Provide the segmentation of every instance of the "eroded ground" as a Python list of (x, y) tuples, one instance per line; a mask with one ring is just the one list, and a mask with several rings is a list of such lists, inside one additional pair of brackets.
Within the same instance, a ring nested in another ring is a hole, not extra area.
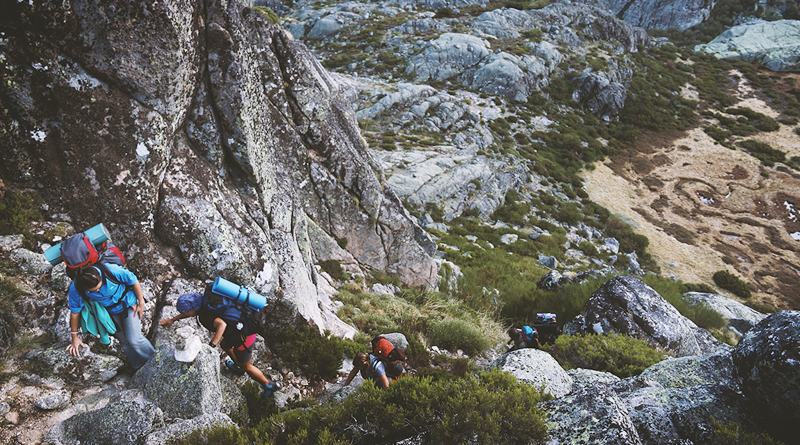
[[(703, 119), (699, 127), (680, 134), (650, 138), (643, 147), (619, 154), (585, 175), (587, 191), (591, 199), (633, 222), (636, 231), (650, 238), (650, 251), (658, 262), (664, 274), (672, 273), (684, 282), (713, 284), (712, 274), (725, 269), (737, 275), (750, 285), (756, 301), (784, 309), (800, 309), (800, 231), (800, 173), (779, 164), (767, 168), (757, 159), (739, 149), (732, 150), (717, 143), (703, 131), (704, 127), (718, 125), (715, 119)], [(765, 142), (786, 153), (787, 159), (800, 155), (800, 138), (792, 126), (782, 125), (778, 131), (757, 134), (743, 138)], [(740, 101), (733, 107), (746, 107), (774, 118), (779, 115), (742, 80), (733, 92)]]

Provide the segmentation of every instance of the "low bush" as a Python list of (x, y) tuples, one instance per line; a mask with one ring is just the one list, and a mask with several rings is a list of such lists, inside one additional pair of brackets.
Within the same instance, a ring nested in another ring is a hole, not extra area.
[(740, 424), (734, 422), (730, 422), (726, 424), (721, 423), (712, 417), (711, 420), (715, 430), (713, 438), (709, 445), (781, 445), (782, 442), (777, 441), (765, 433), (755, 433), (745, 432)]
[(484, 337), (482, 332), (473, 324), (459, 319), (449, 319), (431, 323), (428, 329), (428, 338), (432, 345), (436, 345), (443, 348), (454, 352), (459, 349), (469, 356), (473, 356), (495, 345), (490, 344), (490, 339)]
[(747, 284), (735, 275), (725, 270), (714, 272), (712, 279), (717, 286), (728, 291), (741, 298), (748, 299), (752, 296), (751, 290)]
[(271, 346), (274, 352), (282, 358), (290, 368), (303, 370), (304, 374), (310, 379), (332, 380), (337, 376), (342, 364), (344, 352), (343, 340), (335, 336), (331, 336), (326, 330), (324, 337), (320, 335), (316, 327), (302, 325), (296, 328), (277, 333), (271, 333)]
[(682, 315), (690, 319), (697, 325), (706, 329), (722, 329), (727, 325), (727, 321), (718, 313), (705, 304), (691, 305), (683, 298), (683, 294), (692, 291), (714, 293), (713, 289), (706, 285), (687, 285), (678, 280), (674, 280), (651, 274), (641, 277), (643, 281), (677, 309)]
[(512, 375), (498, 370), (493, 370), (464, 378), (455, 378), (444, 375), (438, 376), (400, 378), (387, 389), (377, 388), (371, 381), (367, 381), (341, 403), (295, 409), (271, 415), (253, 427), (239, 429), (235, 426), (211, 428), (194, 432), (176, 442), (180, 445), (194, 445), (206, 443), (245, 444), (361, 444), (394, 443), (425, 431), (425, 443), (459, 443), (502, 444), (544, 442), (547, 438), (544, 413), (539, 404), (549, 398), (530, 385), (518, 382)]
[(738, 143), (738, 144), (753, 156), (760, 160), (765, 166), (772, 166), (776, 162), (785, 162), (785, 153), (772, 147), (768, 144), (753, 140), (745, 140)]
[(327, 273), (334, 279), (340, 281), (346, 281), (350, 279), (350, 275), (342, 269), (340, 262), (336, 260), (323, 260), (318, 263), (323, 271)]
[(25, 237), (26, 243), (30, 241), (31, 236), (28, 226), (30, 222), (42, 220), (41, 199), (37, 194), (17, 191), (11, 191), (4, 194), (0, 193), (0, 235), (21, 234)]
[(664, 359), (663, 354), (649, 346), (646, 341), (624, 335), (610, 334), (608, 335), (591, 335), (581, 336), (561, 335), (553, 345), (546, 345), (542, 348), (547, 351), (566, 369), (582, 368), (608, 372), (622, 378), (638, 375), (648, 367)]

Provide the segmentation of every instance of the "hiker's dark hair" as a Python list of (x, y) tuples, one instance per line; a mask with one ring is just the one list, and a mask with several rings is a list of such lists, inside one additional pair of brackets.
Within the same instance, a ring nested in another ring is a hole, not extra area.
[(92, 288), (96, 287), (100, 283), (102, 282), (102, 277), (99, 271), (94, 266), (82, 266), (77, 269), (74, 281), (76, 289), (80, 292), (85, 292)]
[(508, 335), (511, 339), (516, 340), (518, 337), (520, 333), (519, 332), (516, 328), (512, 327), (510, 327), (507, 332)]
[(360, 369), (365, 368), (369, 365), (370, 362), (368, 354), (361, 352), (363, 353), (357, 353), (353, 360), (353, 366)]

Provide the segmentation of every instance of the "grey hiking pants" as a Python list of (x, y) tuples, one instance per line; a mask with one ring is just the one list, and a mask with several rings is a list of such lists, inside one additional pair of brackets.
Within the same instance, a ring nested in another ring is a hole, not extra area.
[(141, 325), (141, 320), (139, 316), (134, 316), (134, 309), (130, 306), (127, 310), (127, 317), (124, 311), (117, 314), (110, 314), (117, 327), (117, 331), (114, 335), (119, 341), (133, 369), (138, 369), (144, 365), (150, 357), (155, 354), (155, 349), (148, 339), (142, 334)]

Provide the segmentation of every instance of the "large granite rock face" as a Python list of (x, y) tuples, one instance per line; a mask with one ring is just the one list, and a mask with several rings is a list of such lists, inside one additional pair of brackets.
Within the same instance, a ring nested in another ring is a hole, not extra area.
[(68, 343), (59, 343), (50, 347), (31, 351), (26, 355), (26, 359), (30, 361), (34, 369), (40, 369), (59, 377), (72, 384), (80, 386), (89, 386), (103, 383), (116, 376), (119, 368), (123, 367), (123, 361), (117, 357), (96, 353), (87, 348), (82, 349), (80, 357), (72, 357), (65, 349)]
[(162, 427), (164, 423), (164, 414), (151, 402), (143, 398), (140, 392), (134, 391), (129, 391), (122, 394), (119, 399), (100, 409), (77, 414), (58, 424), (48, 431), (43, 443), (56, 445), (65, 444), (99, 445), (114, 444), (141, 444), (143, 438)]
[(174, 349), (168, 346), (160, 346), (155, 355), (141, 368), (137, 371), (132, 380), (133, 386), (141, 388), (145, 397), (155, 402), (167, 416), (184, 418), (222, 411), (223, 400), (219, 369), (219, 352), (204, 344), (200, 353), (193, 363), (183, 363), (173, 359)]
[(733, 354), (733, 361), (742, 391), (752, 406), (753, 412), (765, 426), (782, 440), (796, 440), (800, 431), (800, 311), (784, 311), (769, 316), (745, 334)]
[[(327, 73), (305, 47), (238, 0), (144, 1), (116, 0), (102, 3), (81, 0), (41, 5), (17, 1), (4, 12), (5, 35), (0, 45), (3, 77), (0, 124), (0, 171), (6, 187), (37, 188), (51, 211), (67, 213), (79, 229), (103, 221), (129, 259), (129, 266), (141, 276), (164, 277), (183, 267), (204, 279), (221, 275), (273, 298), (281, 295), (295, 309), (284, 312), (300, 315), (338, 334), (348, 329), (324, 311), (327, 296), (318, 291), (314, 263), (326, 259), (315, 249), (320, 235), (339, 243), (359, 268), (384, 270), (414, 287), (432, 287), (436, 283), (435, 245), (382, 182), (382, 173), (368, 154), (352, 112), (337, 81)], [(309, 235), (309, 223), (322, 228), (315, 238)]]
[(717, 4), (719, 0), (604, 0), (610, 10), (619, 17), (635, 25), (650, 29), (663, 29), (674, 28), (680, 30), (684, 30), (699, 24), (708, 18), (713, 7)]
[(581, 388), (563, 397), (545, 404), (549, 429), (550, 443), (559, 443), (638, 445), (642, 444), (635, 426), (628, 412), (628, 408), (618, 395), (608, 388), (600, 386), (593, 388)]
[(684, 295), (684, 300), (687, 300), (691, 305), (704, 304), (721, 315), (728, 321), (728, 328), (734, 332), (740, 337), (751, 328), (766, 317), (767, 315), (759, 312), (733, 299), (717, 294), (694, 292), (689, 292)]
[(614, 332), (628, 335), (646, 340), (653, 346), (665, 349), (677, 356), (685, 356), (709, 353), (726, 347), (707, 331), (698, 327), (690, 320), (683, 316), (669, 303), (655, 291), (634, 276), (619, 276), (608, 281), (592, 294), (584, 309), (586, 328), (597, 333), (605, 333)]
[(711, 54), (718, 58), (736, 58), (759, 64), (773, 71), (797, 71), (800, 67), (800, 20), (781, 20), (769, 22), (761, 20), (755, 20), (750, 22), (730, 28), (707, 44), (695, 46), (695, 50)]
[(556, 397), (564, 396), (572, 390), (573, 380), (551, 355), (543, 351), (529, 348), (513, 351), (503, 355), (489, 364), (486, 369), (498, 368), (510, 373), (519, 380), (532, 385), (538, 388), (544, 385), (546, 392)]

